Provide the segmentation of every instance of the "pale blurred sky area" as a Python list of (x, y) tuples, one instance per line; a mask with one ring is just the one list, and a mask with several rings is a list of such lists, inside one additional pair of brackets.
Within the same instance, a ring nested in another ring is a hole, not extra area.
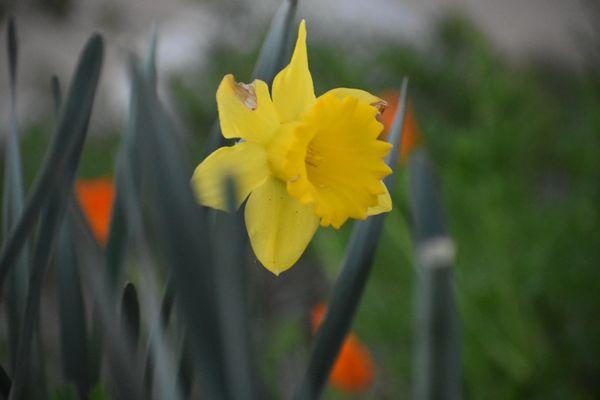
[[(94, 31), (101, 31), (106, 38), (107, 51), (95, 120), (99, 113), (118, 117), (125, 114), (128, 94), (127, 73), (127, 55), (129, 50), (144, 52), (154, 27), (158, 26), (160, 37), (158, 61), (161, 74), (199, 70), (206, 61), (207, 52), (213, 43), (222, 42), (241, 48), (254, 49), (281, 1), (273, 0), (0, 0), (2, 20), (0, 68), (0, 93), (7, 93), (7, 71), (5, 51), (5, 24), (7, 15), (12, 14), (17, 18), (20, 45), (19, 108), (22, 114), (34, 120), (50, 110), (50, 96), (40, 95), (40, 90), (48, 90), (50, 74), (56, 74), (64, 81), (69, 78), (79, 52), (88, 36)], [(578, 41), (581, 33), (590, 29), (590, 12), (585, 0), (346, 0), (299, 0), (298, 18), (306, 18), (309, 29), (309, 42), (336, 43), (337, 48), (368, 49), (383, 40), (408, 41), (418, 46), (425, 45), (438, 17), (450, 11), (459, 11), (470, 18), (513, 63), (523, 63), (535, 57), (543, 57), (577, 70), (583, 56)], [(0, 118), (5, 121), (7, 96), (0, 96)]]

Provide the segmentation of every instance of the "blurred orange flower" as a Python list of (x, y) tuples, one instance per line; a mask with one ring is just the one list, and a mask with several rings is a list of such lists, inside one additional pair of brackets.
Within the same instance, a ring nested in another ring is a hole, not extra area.
[[(352, 331), (346, 338), (330, 375), (329, 382), (335, 387), (347, 393), (357, 393), (366, 391), (372, 386), (375, 376), (375, 364), (369, 351)], [(320, 303), (312, 310), (312, 330), (315, 335), (325, 317), (327, 307), (325, 303)]]
[[(400, 160), (403, 164), (408, 160), (408, 156), (417, 148), (422, 146), (422, 134), (419, 126), (414, 114), (414, 107), (412, 101), (409, 100), (401, 146)], [(381, 96), (388, 104), (388, 106), (381, 116), (381, 121), (384, 125), (384, 129), (382, 133), (383, 138), (387, 137), (391, 129), (399, 104), (399, 92), (384, 92)]]
[(110, 226), (110, 222), (115, 194), (115, 187), (111, 178), (98, 178), (87, 180), (81, 179), (76, 182), (76, 194), (79, 202), (86, 216), (94, 234), (99, 243), (105, 245), (108, 238)]

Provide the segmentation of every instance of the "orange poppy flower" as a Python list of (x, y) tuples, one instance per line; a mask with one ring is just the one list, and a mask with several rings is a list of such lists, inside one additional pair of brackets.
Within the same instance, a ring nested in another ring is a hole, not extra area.
[(115, 196), (115, 187), (112, 179), (106, 178), (99, 178), (97, 179), (85, 180), (81, 179), (76, 182), (76, 194), (79, 202), (94, 234), (99, 243), (105, 245), (108, 239), (114, 198)]
[[(412, 101), (409, 100), (406, 115), (405, 125), (402, 139), (400, 159), (403, 164), (408, 160), (408, 156), (417, 148), (422, 146), (422, 134), (419, 126), (414, 114), (414, 107)], [(384, 125), (384, 129), (381, 136), (386, 138), (390, 131), (399, 106), (399, 92), (386, 92), (380, 96), (388, 103), (388, 108), (381, 114), (381, 121)]]
[[(329, 382), (336, 388), (348, 393), (358, 393), (366, 391), (372, 386), (375, 376), (375, 364), (371, 355), (368, 349), (360, 340), (357, 335), (351, 332), (346, 338), (329, 377)], [(312, 312), (312, 330), (315, 334), (323, 321), (328, 307), (323, 303), (316, 305)]]

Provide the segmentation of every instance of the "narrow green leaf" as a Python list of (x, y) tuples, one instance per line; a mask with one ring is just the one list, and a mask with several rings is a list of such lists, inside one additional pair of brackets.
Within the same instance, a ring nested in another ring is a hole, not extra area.
[(170, 277), (167, 279), (167, 283), (161, 303), (160, 312), (160, 322), (165, 330), (169, 322), (175, 297), (175, 288), (172, 280)]
[(8, 399), (12, 383), (10, 378), (2, 366), (0, 366), (0, 399), (4, 400)]
[(180, 360), (178, 368), (178, 386), (181, 387), (182, 393), (185, 398), (190, 398), (190, 394), (193, 388), (194, 362), (192, 354), (192, 346), (187, 338), (187, 335), (184, 335), (184, 337), (180, 356)]
[(130, 282), (127, 282), (123, 291), (121, 305), (121, 320), (125, 331), (130, 337), (132, 348), (136, 349), (138, 343), (140, 330), (140, 307), (137, 292), (134, 285)]
[[(81, 398), (88, 398), (92, 380), (90, 369), (91, 362), (88, 350), (88, 339), (85, 306), (81, 288), (81, 282), (80, 273), (74, 246), (76, 235), (74, 218), (86, 219), (82, 216), (82, 209), (72, 193), (69, 200), (69, 212), (60, 229), (57, 256), (57, 278), (60, 333), (63, 368), (63, 372), (66, 380), (74, 384)], [(62, 102), (62, 95), (60, 83), (57, 77), (53, 76), (51, 82), (52, 91), (56, 115), (59, 115)], [(86, 227), (90, 229), (85, 221)]]
[(16, 30), (16, 26), (15, 22), (14, 17), (10, 17), (7, 26), (7, 47), (8, 53), (9, 71), (10, 83), (11, 99), (13, 102), (16, 98), (17, 65), (18, 55), (18, 51)]
[(264, 80), (270, 86), (276, 74), (285, 67), (290, 58), (293, 38), (298, 26), (294, 25), (297, 6), (297, 0), (283, 0), (273, 19), (260, 51), (253, 73), (253, 78)]
[(149, 50), (148, 54), (146, 58), (145, 68), (145, 72), (152, 87), (156, 89), (157, 81), (158, 77), (157, 75), (156, 64), (158, 41), (158, 28), (155, 24), (152, 35), (150, 43)]
[[(356, 223), (350, 241), (342, 269), (333, 289), (327, 313), (321, 328), (317, 334), (315, 346), (310, 358), (308, 367), (303, 380), (296, 394), (295, 399), (316, 399), (320, 397), (328, 378), (329, 374), (345, 338), (350, 328), (370, 274), (373, 261), (386, 216), (384, 213)], [(392, 144), (392, 150), (386, 161), (391, 168), (395, 170), (398, 162), (399, 149), (402, 137), (406, 109), (408, 80), (404, 78), (401, 91), (400, 107), (393, 124), (389, 140)], [(391, 194), (394, 181), (394, 175), (390, 175), (384, 180)]]
[[(111, 219), (109, 237), (107, 245), (107, 266), (110, 276), (111, 287), (116, 289), (120, 276), (125, 253), (128, 236), (128, 225), (123, 203), (123, 195), (128, 188), (122, 183), (127, 179), (123, 179), (124, 169), (129, 167), (132, 178), (130, 184), (136, 185), (139, 180), (137, 153), (138, 130), (135, 125), (136, 121), (135, 115), (137, 114), (136, 105), (132, 95), (129, 112), (130, 116), (126, 134), (120, 150), (117, 166), (116, 193), (113, 206), (113, 213)], [(156, 66), (156, 58), (158, 42), (158, 31), (155, 26), (151, 40), (145, 66), (145, 71), (154, 91), (156, 88), (157, 77)]]
[(89, 366), (85, 305), (82, 294), (80, 274), (74, 247), (75, 239), (72, 216), (70, 212), (60, 228), (57, 255), (57, 281), (61, 347), (64, 376), (67, 380), (75, 385), (81, 398), (88, 398), (90, 387)]
[(60, 108), (62, 104), (62, 92), (60, 84), (60, 82), (57, 76), (52, 76), (51, 81), (51, 87), (54, 105), (55, 111), (55, 115), (58, 116), (60, 115)]
[[(95, 302), (91, 310), (91, 318), (92, 322), (90, 331), (88, 337), (89, 351), (87, 356), (89, 361), (87, 370), (88, 376), (89, 387), (97, 386), (102, 362), (101, 355), (103, 351), (102, 346), (102, 323), (99, 311)], [(80, 231), (83, 231), (85, 238), (89, 238), (89, 247), (93, 248), (93, 253), (98, 254), (103, 252), (100, 244), (98, 243), (87, 218), (84, 214), (80, 204), (72, 192), (69, 202), (67, 221), (70, 223), (71, 236), (79, 239)], [(79, 268), (79, 277), (82, 278), (82, 274), (85, 272), (83, 268)], [(76, 259), (76, 264), (83, 267), (84, 263), (80, 262)], [(79, 245), (74, 245), (76, 251)], [(81, 241), (77, 240), (77, 244)], [(83, 279), (81, 283), (83, 286)]]
[(423, 148), (411, 154), (408, 167), (410, 184), (409, 188), (410, 200), (414, 223), (414, 232), (418, 267), (417, 274), (415, 313), (415, 334), (413, 398), (421, 400), (448, 399), (461, 399), (461, 370), (458, 314), (454, 292), (453, 270), (454, 260), (454, 246), (447, 229), (446, 220), (439, 187), (439, 180), (427, 153)]
[[(126, 334), (118, 322), (119, 316), (116, 309), (112, 289), (109, 289), (109, 282), (108, 275), (105, 269), (106, 262), (104, 253), (86, 223), (82, 215), (74, 213), (78, 217), (74, 218), (78, 239), (77, 254), (81, 265), (87, 266), (82, 272), (82, 279), (85, 283), (85, 287), (89, 289), (94, 302), (94, 310), (98, 323), (97, 327), (102, 327), (102, 336), (110, 339), (103, 342), (103, 348), (106, 359), (106, 366), (104, 370), (109, 375), (106, 383), (111, 390), (112, 398), (132, 400), (139, 400), (147, 398), (143, 395), (141, 384), (141, 364), (139, 359), (132, 351)], [(90, 395), (90, 399), (102, 394), (102, 392), (95, 393), (98, 385)], [(76, 211), (74, 207), (69, 207), (71, 211)]]
[[(157, 285), (153, 275), (155, 271), (154, 264), (149, 246), (146, 240), (140, 209), (141, 205), (133, 188), (133, 182), (126, 191), (123, 197), (127, 216), (131, 230), (134, 245), (138, 250), (141, 265), (146, 269), (140, 275), (141, 300), (144, 306), (142, 310), (147, 320), (151, 322), (151, 331), (149, 336), (146, 360), (146, 366), (144, 370), (144, 387), (148, 397), (152, 397), (153, 377), (157, 376), (158, 387), (161, 397), (176, 400), (181, 397), (177, 386), (176, 365), (173, 355), (173, 351), (169, 348), (165, 335), (166, 326), (173, 302), (174, 294), (173, 285), (169, 282), (160, 308), (155, 300), (158, 296)], [(124, 174), (130, 182), (130, 174)]]
[(113, 210), (111, 218), (110, 228), (106, 251), (107, 270), (110, 275), (110, 283), (109, 287), (116, 293), (116, 287), (120, 277), (125, 255), (127, 236), (127, 225), (123, 208), (120, 198), (120, 189), (117, 187), (115, 199), (113, 205)]
[[(140, 264), (145, 270), (140, 274), (139, 285), (139, 293), (143, 316), (149, 321), (150, 331), (144, 376), (144, 387), (149, 398), (152, 394), (154, 378), (158, 377), (156, 386), (161, 398), (180, 399), (177, 383), (175, 355), (165, 337), (165, 313), (169, 314), (173, 300), (174, 290), (169, 282), (162, 306), (158, 304), (158, 285), (155, 276), (155, 252), (160, 253), (159, 249), (151, 248), (148, 242), (146, 224), (142, 211), (144, 203), (139, 193), (141, 186), (141, 161), (140, 143), (147, 133), (139, 128), (140, 120), (140, 95), (134, 82), (131, 93), (130, 118), (126, 135), (119, 156), (117, 179), (118, 200), (125, 219), (124, 223), (131, 239), (131, 244), (140, 260)], [(156, 96), (156, 81), (155, 58), (157, 42), (157, 36), (155, 31), (145, 65), (144, 78), (148, 81), (150, 91)]]
[[(32, 348), (31, 352), (32, 356), (31, 382), (26, 392), (26, 398), (30, 398), (45, 399), (49, 397), (47, 377), (47, 354), (45, 351), (44, 343), (42, 338), (43, 334), (40, 328), (40, 318), (39, 313), (37, 319), (35, 322), (33, 332), (34, 330), (34, 335), (32, 343)], [(28, 318), (26, 314), (24, 318)]]
[[(269, 86), (277, 73), (284, 68), (289, 60), (291, 52), (293, 34), (298, 27), (294, 24), (297, 7), (297, 0), (283, 0), (271, 23), (267, 34), (265, 38), (253, 71), (253, 78), (264, 80)], [(221, 133), (219, 123), (217, 120), (211, 128), (207, 145), (205, 151), (205, 156), (207, 156), (217, 149), (225, 145), (225, 140)]]
[[(23, 212), (24, 194), (24, 188), (17, 116), (17, 99), (16, 94), (18, 54), (15, 20), (10, 17), (7, 28), (7, 40), (10, 94), (10, 123), (9, 132), (5, 149), (5, 159), (2, 216), (2, 233), (5, 238), (10, 229), (18, 219)], [(14, 370), (22, 317), (24, 310), (28, 288), (29, 256), (29, 245), (25, 243), (23, 252), (16, 260), (16, 265), (13, 271), (8, 276), (9, 281), (6, 298), (7, 304), (7, 322), (10, 363), (12, 369)]]
[(103, 41), (99, 34), (91, 37), (82, 54), (72, 83), (52, 142), (41, 169), (36, 177), (31, 194), (28, 198), (24, 210), (16, 224), (10, 231), (0, 251), (0, 288), (2, 288), (7, 274), (22, 250), (27, 238), (37, 219), (43, 206), (48, 202), (57, 185), (64, 182), (65, 175), (74, 162), (75, 156), (81, 149), (87, 131), (87, 127), (94, 99), (103, 57)]
[(216, 308), (216, 297), (214, 285), (214, 271), (210, 262), (212, 258), (206, 232), (203, 214), (197, 205), (189, 184), (190, 171), (174, 140), (173, 129), (164, 112), (148, 79), (134, 66), (133, 72), (134, 90), (138, 114), (137, 129), (144, 133), (145, 139), (139, 142), (138, 153), (141, 157), (143, 174), (149, 193), (144, 195), (145, 201), (156, 214), (156, 228), (159, 243), (163, 245), (165, 256), (169, 261), (177, 295), (177, 305), (185, 321), (195, 360), (203, 380), (203, 387), (211, 398), (225, 398), (227, 390), (222, 354), (222, 340), (219, 330), (219, 323)]
[[(68, 97), (66, 106), (55, 136), (55, 142), (61, 139), (67, 144), (66, 155), (56, 157), (57, 162), (61, 160), (59, 167), (60, 174), (49, 172), (60, 184), (47, 189), (49, 198), (45, 202), (33, 257), (28, 295), (18, 348), (18, 356), (14, 378), (14, 383), (10, 395), (10, 400), (23, 399), (29, 381), (31, 369), (31, 350), (35, 324), (38, 318), (41, 293), (44, 278), (66, 206), (67, 200), (72, 188), (86, 136), (96, 88), (98, 82), (103, 55), (103, 42), (99, 35), (94, 35), (88, 42), (81, 56)], [(33, 209), (30, 198), (24, 214), (16, 228), (23, 227), (11, 236), (3, 249), (0, 268), (10, 266), (11, 257), (16, 258), (22, 244), (18, 242), (19, 237), (24, 240), (27, 234), (27, 224), (23, 223), (28, 209)], [(38, 211), (31, 212), (30, 217), (35, 217)], [(47, 178), (45, 182), (54, 180)], [(23, 238), (17, 233), (22, 232)], [(37, 194), (34, 190), (33, 198)], [(39, 199), (40, 206), (43, 199)]]
[[(163, 332), (165, 332), (168, 326), (171, 314), (175, 296), (175, 289), (172, 278), (168, 277), (164, 293), (161, 301), (160, 310), (160, 317), (159, 326), (155, 328)], [(144, 376), (144, 385), (147, 391), (151, 390), (153, 384), (154, 362), (154, 358), (150, 344), (154, 338), (149, 339), (149, 347), (146, 353), (146, 364)], [(153, 330), (150, 335), (157, 335)]]
[[(228, 384), (231, 389), (231, 399), (253, 399), (257, 398), (255, 370), (252, 360), (250, 324), (248, 320), (249, 312), (247, 293), (247, 245), (242, 216), (240, 212), (234, 212), (226, 213), (220, 212), (216, 214), (215, 225), (215, 232), (214, 249), (216, 269), (216, 281), (220, 319), (222, 329), (223, 345)], [(229, 204), (229, 210), (236, 211), (234, 181), (226, 181)]]
[(39, 311), (39, 305), (44, 277), (50, 260), (54, 239), (57, 235), (64, 207), (61, 203), (67, 200), (61, 192), (55, 192), (45, 207), (40, 225), (40, 229), (34, 251), (32, 266), (32, 272), (29, 284), (29, 289), (22, 328), (22, 333), (19, 341), (13, 388), (9, 399), (14, 400), (25, 398), (31, 372), (31, 355), (32, 341), (35, 336), (35, 329)]

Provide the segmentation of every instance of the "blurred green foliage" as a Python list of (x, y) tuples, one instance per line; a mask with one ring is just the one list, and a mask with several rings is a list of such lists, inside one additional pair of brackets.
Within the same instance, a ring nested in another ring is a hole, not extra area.
[[(451, 229), (457, 245), (457, 287), (462, 321), (465, 399), (591, 399), (600, 397), (600, 319), (600, 281), (597, 270), (600, 263), (600, 80), (597, 72), (572, 73), (548, 62), (516, 67), (506, 62), (475, 27), (458, 16), (441, 19), (436, 34), (428, 47), (394, 43), (380, 44), (360, 57), (309, 41), (309, 58), (318, 93), (339, 86), (359, 87), (374, 92), (399, 88), (401, 76), (409, 76), (418, 119), (441, 176)], [(412, 360), (413, 288), (414, 274), (405, 176), (401, 171), (395, 193), (396, 208), (388, 219), (381, 248), (354, 329), (375, 355), (379, 367), (377, 385), (364, 398), (409, 398)], [(224, 73), (234, 73), (239, 80), (248, 81), (257, 52), (239, 53), (229, 48), (215, 48), (208, 69), (194, 77), (173, 77), (170, 82), (176, 109), (190, 130), (194, 161), (200, 161), (202, 143), (216, 115), (214, 92)], [(275, 381), (283, 378), (288, 353), (298, 357), (298, 344), (308, 349), (307, 335), (299, 335), (297, 328), (307, 315), (282, 315), (264, 342), (268, 347), (260, 367)], [(336, 275), (350, 231), (348, 226), (340, 232), (321, 230), (308, 258), (319, 260), (331, 280)], [(87, 177), (109, 174), (118, 137), (91, 138), (82, 161), (82, 174)], [(37, 167), (48, 136), (38, 125), (24, 138), (25, 174), (30, 178)], [(349, 398), (330, 388), (325, 398)]]
[[(103, 176), (112, 176), (114, 173), (114, 162), (121, 139), (118, 132), (103, 132), (103, 134), (94, 136), (89, 139), (89, 144), (84, 147), (81, 164), (79, 170), (79, 177), (86, 179), (95, 178)], [(24, 177), (29, 187), (33, 180), (42, 163), (44, 154), (49, 144), (52, 133), (53, 121), (41, 121), (28, 127), (27, 132), (22, 139), (22, 152), (25, 158), (24, 163)]]

